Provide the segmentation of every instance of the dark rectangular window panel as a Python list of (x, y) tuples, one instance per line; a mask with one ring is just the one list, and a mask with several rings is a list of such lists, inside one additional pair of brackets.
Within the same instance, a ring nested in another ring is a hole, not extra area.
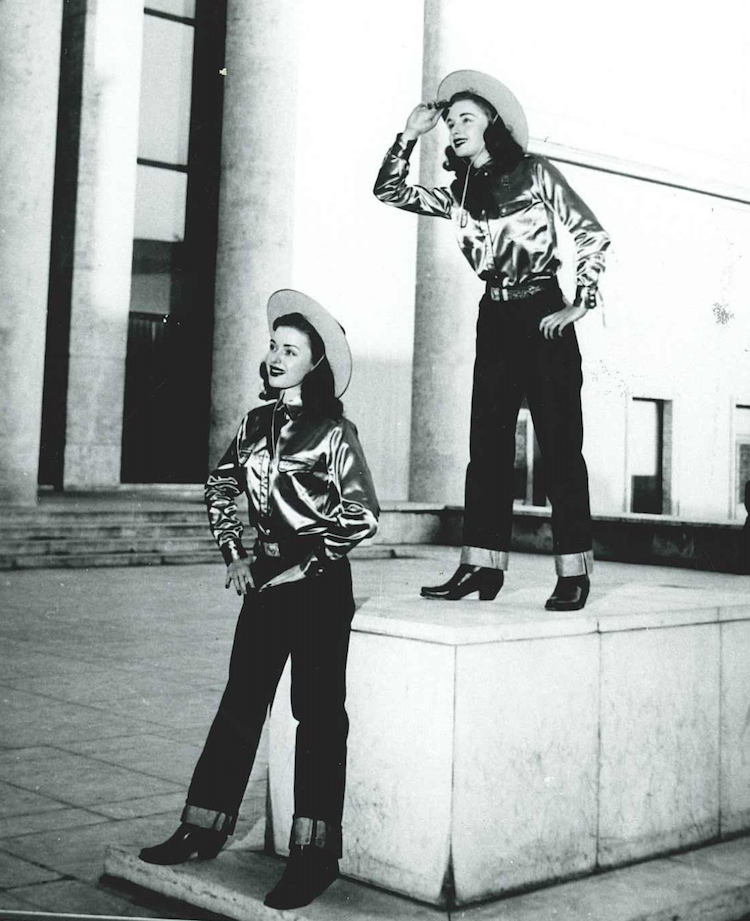
[(631, 469), (631, 489), (630, 512), (648, 514), (670, 514), (672, 506), (671, 484), (672, 420), (672, 401), (644, 398), (633, 398), (633, 430), (629, 437), (635, 441), (629, 446)]

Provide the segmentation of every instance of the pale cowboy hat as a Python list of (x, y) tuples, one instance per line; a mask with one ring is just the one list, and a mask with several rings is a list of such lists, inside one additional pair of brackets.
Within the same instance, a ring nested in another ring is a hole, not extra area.
[(440, 83), (437, 94), (437, 100), (442, 103), (450, 100), (458, 92), (470, 92), (488, 101), (496, 110), (511, 133), (515, 141), (526, 151), (529, 139), (528, 123), (522, 107), (515, 95), (499, 80), (483, 72), (471, 70), (458, 70), (447, 75)]
[(294, 289), (279, 289), (270, 296), (267, 307), (269, 331), (273, 333), (273, 326), (278, 318), (293, 313), (299, 313), (313, 326), (323, 342), (326, 357), (333, 373), (335, 396), (340, 398), (346, 390), (350, 382), (352, 370), (352, 357), (344, 329), (338, 322), (325, 308), (310, 297)]

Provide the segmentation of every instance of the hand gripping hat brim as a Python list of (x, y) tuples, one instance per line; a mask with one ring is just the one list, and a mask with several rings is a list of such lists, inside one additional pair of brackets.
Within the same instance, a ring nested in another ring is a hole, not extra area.
[(293, 313), (298, 313), (304, 316), (315, 329), (323, 342), (327, 358), (333, 374), (335, 395), (339, 398), (345, 392), (350, 382), (352, 370), (352, 357), (343, 327), (337, 321), (325, 308), (310, 297), (294, 289), (280, 289), (272, 294), (268, 302), (267, 309), (269, 329), (272, 333), (275, 321), (280, 317)]
[(468, 91), (485, 99), (493, 105), (518, 144), (526, 151), (529, 139), (528, 125), (524, 111), (517, 98), (505, 85), (495, 78), (480, 71), (468, 70), (459, 70), (451, 73), (442, 80), (438, 89), (437, 100), (442, 102), (450, 100), (456, 93)]

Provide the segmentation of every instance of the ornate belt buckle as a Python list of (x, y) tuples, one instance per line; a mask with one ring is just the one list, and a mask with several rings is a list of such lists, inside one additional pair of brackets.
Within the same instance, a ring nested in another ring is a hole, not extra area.
[(492, 301), (500, 301), (502, 298), (502, 290), (497, 287), (490, 287), (490, 294)]

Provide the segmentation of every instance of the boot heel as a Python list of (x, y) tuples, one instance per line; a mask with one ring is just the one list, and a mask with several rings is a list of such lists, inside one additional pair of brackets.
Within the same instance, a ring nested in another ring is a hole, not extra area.
[(224, 846), (227, 836), (214, 832), (211, 837), (211, 840), (204, 840), (197, 845), (197, 856), (202, 859), (212, 859), (216, 857)]
[(502, 583), (493, 585), (481, 587), (479, 590), (479, 600), (484, 601), (491, 601), (495, 599), (499, 592), (502, 586)]

